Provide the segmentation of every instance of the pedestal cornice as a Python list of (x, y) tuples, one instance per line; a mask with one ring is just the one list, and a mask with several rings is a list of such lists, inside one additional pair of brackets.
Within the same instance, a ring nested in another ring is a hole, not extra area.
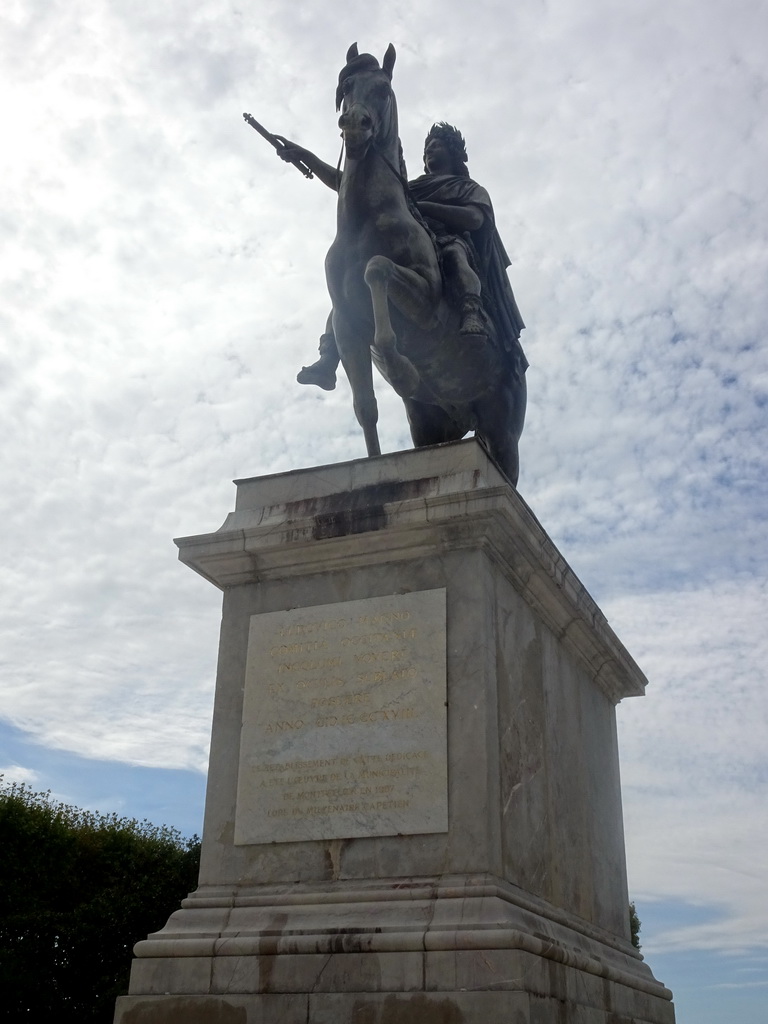
[[(473, 440), (239, 482), (236, 508), (217, 532), (177, 539), (180, 560), (221, 589), (270, 580), (324, 573), (422, 558), (450, 550), (477, 549), (484, 551), (563, 644), (571, 650), (614, 704), (626, 696), (643, 695), (647, 681), (587, 591), (519, 494), (511, 487), (478, 442)], [(311, 499), (296, 496), (312, 492)]]

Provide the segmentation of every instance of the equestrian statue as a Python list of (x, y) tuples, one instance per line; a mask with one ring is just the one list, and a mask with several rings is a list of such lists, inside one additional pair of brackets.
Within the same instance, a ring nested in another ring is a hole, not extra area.
[(415, 447), (457, 440), (472, 429), (513, 484), (518, 480), (518, 446), (526, 408), (525, 357), (518, 337), (524, 325), (505, 271), (510, 262), (499, 237), (489, 194), (468, 176), (466, 146), (459, 131), (444, 122), (432, 126), (424, 146), (424, 175), (408, 182), (398, 131), (397, 105), (391, 82), (396, 50), (390, 43), (381, 65), (371, 54), (360, 54), (355, 43), (349, 50), (338, 80), (336, 102), (343, 141), (344, 164), (336, 168), (282, 136), (272, 136), (248, 115), (243, 116), (276, 147), (279, 156), (338, 192), (337, 235), (326, 257), (326, 276), (333, 307), (320, 342), (319, 359), (299, 372), (298, 382), (332, 390), (336, 383), (336, 370), (340, 361), (351, 385), (356, 418), (361, 426), (369, 455), (380, 454), (372, 370), (373, 363), (403, 400)]

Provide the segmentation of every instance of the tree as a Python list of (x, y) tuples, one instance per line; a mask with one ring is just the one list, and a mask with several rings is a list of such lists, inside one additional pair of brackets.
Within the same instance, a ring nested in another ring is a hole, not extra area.
[(0, 992), (0, 1018), (9, 1021), (48, 1019), (64, 1024), (110, 1024), (116, 997), (126, 992), (134, 943), (161, 927), (197, 882), (200, 846), (198, 836), (186, 840), (173, 828), (78, 809), (50, 800), (50, 793), (35, 793), (24, 785), (4, 785), (0, 776)]
[(637, 914), (635, 903), (631, 902), (629, 905), (629, 917), (632, 946), (639, 950), (641, 949), (639, 937), (641, 922)]

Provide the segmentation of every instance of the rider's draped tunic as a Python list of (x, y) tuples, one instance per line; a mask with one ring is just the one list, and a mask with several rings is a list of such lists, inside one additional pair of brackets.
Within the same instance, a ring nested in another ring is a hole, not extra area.
[[(481, 295), (483, 306), (495, 327), (498, 339), (509, 356), (513, 374), (521, 381), (528, 365), (519, 338), (524, 324), (505, 270), (511, 263), (496, 228), (494, 214), (490, 198), (485, 189), (468, 177), (453, 175), (425, 174), (409, 183), (409, 192), (414, 202), (431, 202), (465, 207), (473, 205), (483, 213), (483, 224), (478, 230), (450, 237), (458, 237), (469, 249), (470, 262), (477, 272), (481, 282)], [(444, 239), (439, 236), (438, 244)]]

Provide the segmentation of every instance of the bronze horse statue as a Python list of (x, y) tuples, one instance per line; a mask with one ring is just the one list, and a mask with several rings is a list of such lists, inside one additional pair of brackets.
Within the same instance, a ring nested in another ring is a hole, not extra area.
[(436, 241), (410, 198), (398, 132), (397, 106), (391, 83), (396, 51), (390, 43), (381, 66), (369, 54), (359, 54), (355, 43), (348, 52), (337, 95), (345, 158), (339, 184), (336, 237), (326, 257), (326, 278), (333, 305), (333, 329), (340, 358), (352, 389), (356, 419), (362, 427), (369, 456), (380, 453), (377, 425), (378, 414), (372, 375), (372, 361), (404, 402), (413, 441), (416, 447), (459, 439), (472, 429), (513, 484), (518, 478), (518, 441), (523, 428), (526, 400), (524, 372), (513, 372), (512, 359), (488, 317), (488, 342), (478, 346), (459, 333), (459, 313), (445, 293)]

